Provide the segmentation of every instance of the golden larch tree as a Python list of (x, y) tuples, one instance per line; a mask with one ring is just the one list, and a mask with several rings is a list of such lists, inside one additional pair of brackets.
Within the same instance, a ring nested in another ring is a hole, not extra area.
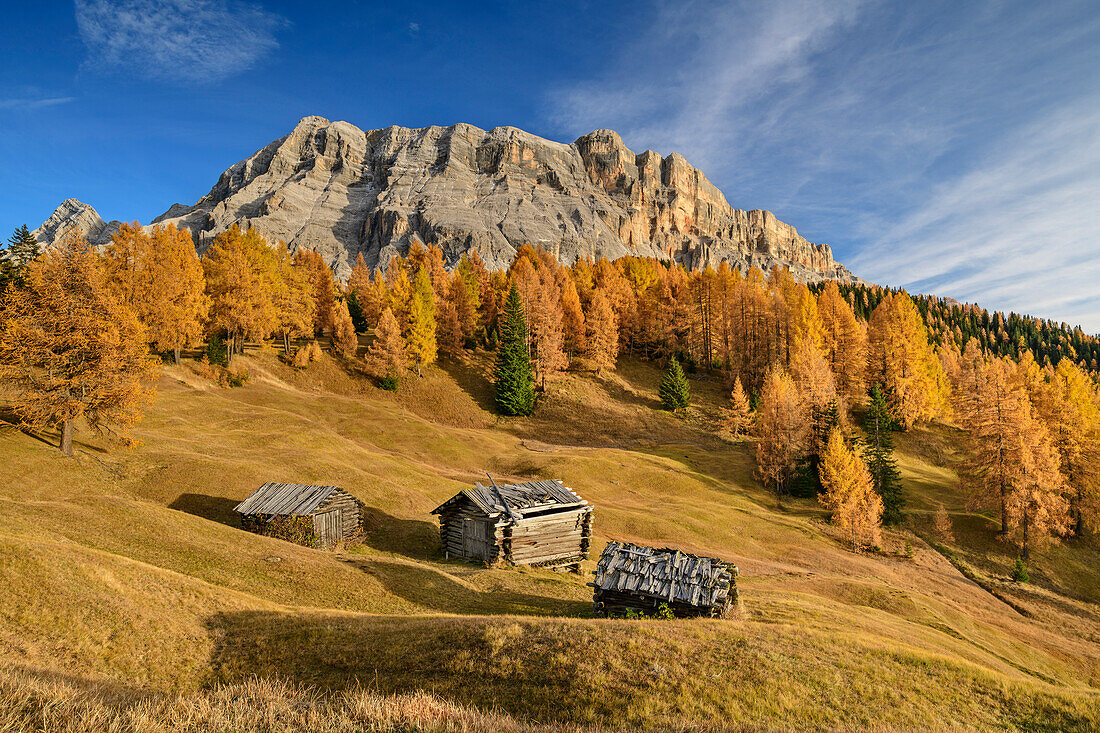
[(382, 379), (390, 378), (395, 379), (399, 378), (407, 363), (407, 354), (400, 328), (392, 310), (388, 307), (383, 311), (374, 334), (374, 338), (367, 352), (365, 359), (368, 371), (377, 378)]
[(243, 233), (235, 223), (226, 231), (218, 235), (202, 259), (205, 274), (207, 291), (210, 298), (210, 326), (226, 333), (230, 342), (230, 358), (243, 352), (244, 339), (262, 340), (271, 335), (278, 326), (278, 317), (273, 296), (277, 273), (275, 253), (254, 228)]
[(315, 307), (313, 292), (313, 286), (303, 265), (290, 256), (285, 243), (281, 243), (274, 253), (276, 275), (273, 281), (272, 295), (277, 324), (276, 330), (282, 337), (284, 353), (291, 354), (291, 340), (313, 334)]
[(570, 276), (563, 281), (560, 301), (563, 314), (563, 332), (565, 349), (570, 358), (586, 352), (586, 323), (579, 296), (574, 282)]
[(73, 452), (74, 424), (82, 418), (91, 429), (102, 432), (112, 425), (117, 435), (140, 418), (144, 407), (152, 398), (156, 364), (148, 355), (146, 333), (136, 314), (110, 291), (101, 258), (82, 237), (71, 234), (28, 265), (25, 288), (9, 287), (0, 314), (0, 376), (16, 387), (15, 406), (22, 422), (32, 428), (57, 427), (60, 431), (60, 450), (69, 457)]
[(818, 297), (818, 310), (824, 333), (824, 350), (835, 378), (838, 391), (850, 401), (862, 396), (866, 390), (866, 331), (857, 319), (849, 303), (841, 294), (837, 282), (829, 280)]
[(881, 545), (881, 521), (883, 510), (882, 500), (873, 487), (871, 477), (866, 465), (857, 453), (846, 445), (839, 430), (833, 430), (828, 439), (819, 468), (821, 483), (824, 491), (819, 498), (820, 503), (830, 512), (830, 522), (843, 531), (855, 550), (862, 547), (875, 547)]
[(614, 369), (617, 359), (619, 346), (618, 319), (608, 299), (601, 290), (595, 290), (591, 296), (590, 308), (587, 320), (587, 346), (588, 354), (595, 364), (598, 372), (604, 369)]
[(409, 319), (406, 343), (410, 358), (416, 366), (418, 375), (422, 376), (421, 367), (432, 364), (437, 360), (437, 340), (436, 335), (437, 327), (435, 298), (434, 291), (428, 271), (424, 266), (418, 270), (413, 285), (409, 307)]
[(137, 313), (147, 327), (147, 337), (158, 352), (172, 351), (176, 365), (180, 363), (180, 350), (201, 340), (210, 302), (205, 291), (205, 276), (189, 232), (169, 223), (166, 227), (155, 226), (150, 234), (149, 296), (143, 300), (147, 310)]
[(885, 297), (872, 314), (868, 329), (868, 377), (871, 382), (880, 384), (890, 409), (891, 415), (900, 426), (907, 429), (917, 422), (930, 420), (942, 414), (946, 409), (949, 392), (940, 362), (929, 342), (927, 331), (919, 312), (908, 294), (903, 291)]
[(743, 388), (740, 378), (736, 377), (730, 396), (730, 400), (727, 408), (724, 422), (726, 428), (735, 439), (740, 438), (751, 424), (752, 418), (750, 401)]
[(294, 261), (306, 274), (311, 284), (314, 305), (313, 324), (315, 334), (319, 335), (333, 328), (335, 315), (335, 302), (336, 286), (332, 271), (319, 253), (313, 250), (304, 248), (296, 251), (294, 257)]
[(346, 301), (340, 300), (334, 307), (332, 334), (331, 342), (335, 351), (346, 358), (351, 359), (356, 356), (358, 347), (358, 339)]
[(765, 378), (756, 414), (756, 474), (763, 484), (774, 492), (779, 504), (787, 491), (798, 461), (808, 452), (809, 432), (802, 401), (794, 383), (782, 368), (776, 367), (771, 370)]

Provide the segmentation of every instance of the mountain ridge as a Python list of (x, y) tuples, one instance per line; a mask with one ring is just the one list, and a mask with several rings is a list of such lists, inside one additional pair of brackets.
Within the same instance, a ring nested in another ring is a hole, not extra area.
[[(192, 205), (176, 203), (151, 223), (173, 223), (191, 232), (201, 253), (213, 237), (235, 224), (255, 227), (270, 240), (318, 250), (338, 275), (346, 278), (360, 253), (371, 267), (383, 267), (392, 256), (405, 252), (414, 241), (440, 246), (449, 265), (475, 250), (490, 267), (507, 267), (517, 249), (525, 243), (546, 247), (567, 264), (584, 257), (650, 256), (698, 268), (726, 261), (737, 268), (785, 266), (801, 281), (858, 279), (834, 258), (828, 245), (811, 243), (769, 211), (733, 209), (719, 189), (679, 154), (633, 153), (613, 130), (597, 130), (569, 143), (554, 142), (513, 127), (497, 127), (487, 131), (465, 123), (421, 128), (390, 127), (365, 131), (349, 123), (312, 116), (301, 119), (292, 131), (224, 170), (209, 192)], [(46, 246), (68, 229), (77, 229), (97, 245), (106, 244), (119, 222), (105, 222), (91, 206), (69, 198), (33, 234)]]

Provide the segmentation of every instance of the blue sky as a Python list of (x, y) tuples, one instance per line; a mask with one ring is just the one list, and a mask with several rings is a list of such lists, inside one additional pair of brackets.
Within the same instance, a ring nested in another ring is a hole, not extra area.
[(812, 241), (831, 243), (838, 258), (866, 279), (1063, 320), (1100, 332), (1100, 4), (1092, 2), (862, 2), (858, 0), (730, 2), (383, 3), (358, 2), (246, 4), (213, 0), (9, 3), (0, 66), (0, 231), (39, 224), (67, 196), (88, 202), (105, 218), (148, 221), (176, 202), (191, 203), (207, 192), (223, 169), (288, 131), (301, 116), (317, 114), (368, 128), (469, 122), (482, 127), (512, 125), (564, 142), (597, 128), (616, 128), (635, 151), (681, 152), (723, 190), (734, 207), (770, 209)]

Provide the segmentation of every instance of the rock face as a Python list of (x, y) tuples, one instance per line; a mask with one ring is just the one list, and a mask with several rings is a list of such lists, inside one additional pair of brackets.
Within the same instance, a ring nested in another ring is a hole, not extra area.
[(64, 201), (42, 225), (31, 232), (41, 245), (48, 245), (63, 238), (70, 230), (85, 236), (90, 243), (97, 246), (104, 245), (110, 241), (110, 236), (118, 229), (119, 222), (115, 221), (108, 224), (101, 218), (94, 208), (75, 199), (71, 198)]
[[(176, 204), (153, 223), (173, 222), (192, 231), (200, 251), (234, 223), (255, 227), (268, 239), (318, 250), (339, 276), (346, 277), (360, 252), (371, 267), (382, 266), (416, 240), (441, 247), (451, 265), (466, 251), (477, 251), (489, 267), (506, 267), (524, 242), (545, 247), (567, 264), (584, 257), (639, 255), (673, 260), (695, 268), (727, 261), (740, 268), (787, 266), (799, 280), (854, 279), (833, 257), (828, 245), (809, 243), (768, 211), (734, 209), (704, 175), (676, 153), (663, 158), (654, 152), (632, 153), (614, 131), (598, 130), (568, 144), (553, 142), (507, 126), (487, 131), (465, 124), (417, 129), (394, 127), (366, 132), (348, 123), (307, 116), (290, 132), (224, 172), (209, 193), (192, 206)], [(69, 199), (35, 234), (48, 244), (66, 224), (84, 227), (92, 241), (105, 241), (117, 223), (105, 224), (92, 208)]]

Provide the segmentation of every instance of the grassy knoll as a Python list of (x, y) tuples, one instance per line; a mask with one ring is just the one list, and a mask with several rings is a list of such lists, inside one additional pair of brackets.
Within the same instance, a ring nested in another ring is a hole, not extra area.
[[(415, 695), (427, 709), (451, 711), (421, 720), (355, 718), (360, 729), (514, 729), (546, 723), (604, 727), (945, 727), (1100, 728), (1100, 553), (1073, 541), (1039, 555), (1028, 587), (1006, 581), (1013, 553), (996, 540), (992, 518), (966, 512), (956, 481), (952, 432), (944, 426), (918, 430), (899, 439), (900, 462), (912, 512), (906, 526), (887, 533), (882, 555), (852, 554), (837, 541), (813, 501), (787, 501), (782, 509), (753, 479), (750, 449), (715, 433), (725, 389), (716, 380), (692, 379), (695, 403), (682, 417), (656, 409), (659, 369), (632, 358), (606, 376), (569, 375), (550, 382), (543, 406), (530, 418), (502, 420), (490, 411), (487, 355), (477, 355), (406, 380), (398, 394), (383, 392), (328, 357), (297, 373), (263, 350), (242, 360), (252, 377), (244, 388), (219, 389), (186, 366), (164, 368), (157, 402), (135, 432), (141, 445), (127, 450), (78, 433), (77, 458), (68, 461), (41, 439), (0, 423), (0, 607), (0, 701), (22, 699), (33, 716), (40, 700), (61, 695), (76, 715), (134, 716), (134, 705), (155, 705), (162, 721), (199, 707), (212, 712), (231, 695), (271, 711), (297, 695), (316, 707), (317, 728), (337, 730), (355, 705), (399, 709)], [(734, 621), (632, 622), (591, 619), (588, 578), (537, 570), (485, 569), (439, 557), (437, 527), (427, 511), (487, 470), (499, 479), (561, 478), (595, 505), (596, 550), (611, 537), (714, 554), (739, 564), (745, 611)], [(231, 507), (265, 480), (339, 484), (368, 506), (365, 542), (332, 554), (241, 532)], [(942, 553), (927, 543), (931, 513), (941, 500), (955, 518), (956, 541)], [(266, 731), (289, 725), (273, 714)]]

